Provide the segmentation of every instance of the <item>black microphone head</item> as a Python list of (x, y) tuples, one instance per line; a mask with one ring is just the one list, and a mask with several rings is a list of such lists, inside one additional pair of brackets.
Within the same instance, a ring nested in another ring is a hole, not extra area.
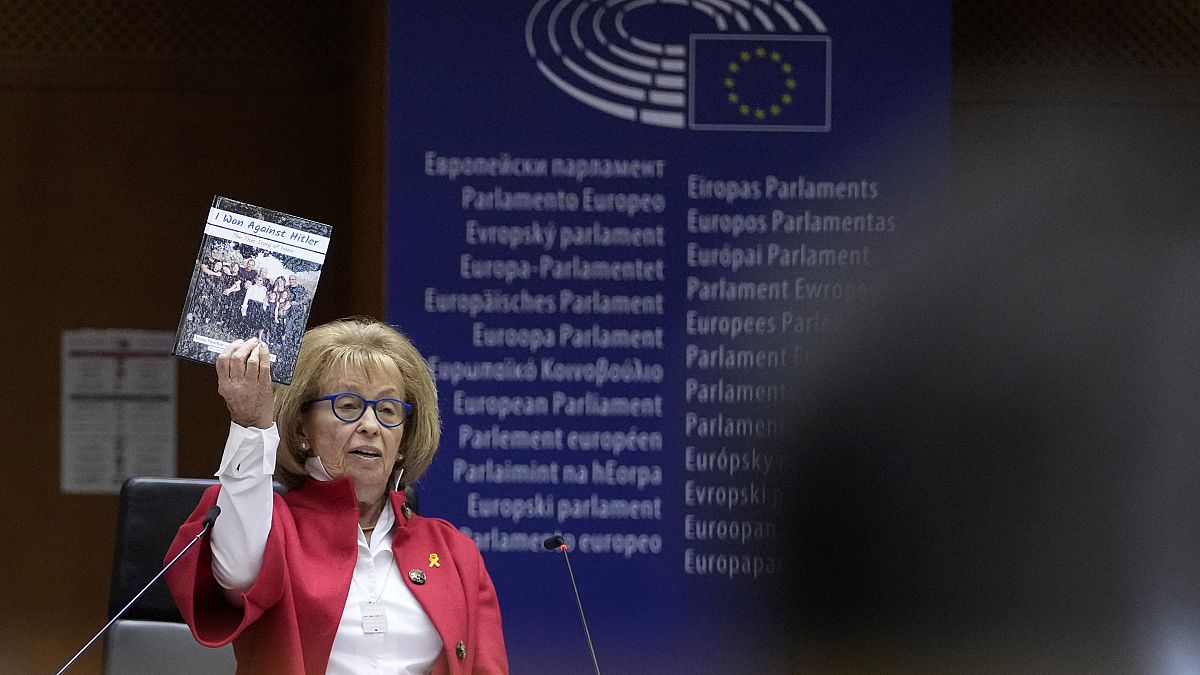
[(214, 504), (207, 512), (203, 520), (203, 526), (206, 530), (211, 527), (216, 519), (220, 514), (221, 510), (220, 507)]
[(566, 543), (561, 535), (554, 535), (544, 540), (544, 547), (548, 550), (553, 550), (561, 547)]

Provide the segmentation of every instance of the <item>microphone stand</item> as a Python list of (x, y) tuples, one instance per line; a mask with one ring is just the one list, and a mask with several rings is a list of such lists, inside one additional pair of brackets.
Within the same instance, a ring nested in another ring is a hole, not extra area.
[(548, 549), (556, 548), (561, 551), (568, 570), (569, 577), (572, 585), (578, 609), (596, 674), (601, 675), (596, 654), (584, 612), (567, 551), (568, 547), (561, 536), (556, 535), (544, 541), (544, 546)]
[(111, 620), (82, 647), (55, 675), (61, 675), (98, 639), (162, 576), (208, 532), (220, 511), (219, 507), (214, 505), (206, 515), (203, 524), (202, 530), (170, 561), (122, 608), (113, 616)]

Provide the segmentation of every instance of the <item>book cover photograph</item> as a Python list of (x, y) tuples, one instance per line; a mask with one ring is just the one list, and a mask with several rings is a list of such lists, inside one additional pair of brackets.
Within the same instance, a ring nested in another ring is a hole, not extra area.
[(223, 197), (215, 197), (209, 212), (200, 249), (193, 271), (176, 338), (173, 354), (186, 359), (211, 364), (232, 341), (258, 338), (270, 348), (272, 380), (289, 385), (327, 250), (331, 227), (326, 224)]

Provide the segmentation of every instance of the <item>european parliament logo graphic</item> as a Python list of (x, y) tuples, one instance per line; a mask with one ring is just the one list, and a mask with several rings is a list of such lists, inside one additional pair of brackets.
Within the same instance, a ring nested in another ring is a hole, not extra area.
[(831, 129), (831, 42), (821, 18), (801, 0), (538, 0), (526, 21), (526, 46), (539, 71), (553, 85), (578, 102), (611, 115), (647, 125), (691, 130), (827, 132)]
[(691, 61), (689, 127), (695, 129), (766, 129), (784, 131), (828, 131), (830, 127), (829, 70), (830, 43), (827, 37), (803, 37), (694, 35), (690, 45)]

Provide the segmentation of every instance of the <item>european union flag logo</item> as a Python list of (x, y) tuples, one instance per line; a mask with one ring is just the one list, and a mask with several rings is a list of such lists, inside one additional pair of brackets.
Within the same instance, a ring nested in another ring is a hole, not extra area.
[(830, 90), (830, 40), (828, 36), (734, 35), (692, 35), (690, 45), (689, 128), (716, 130), (759, 130), (829, 132), (831, 121)]

